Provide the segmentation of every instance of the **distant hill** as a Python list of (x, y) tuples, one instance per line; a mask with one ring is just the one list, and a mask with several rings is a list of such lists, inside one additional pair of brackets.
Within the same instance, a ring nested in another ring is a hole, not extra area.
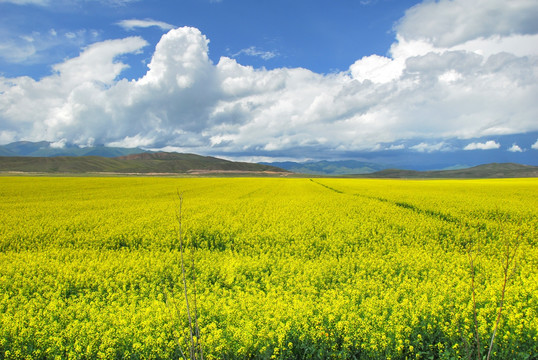
[(67, 143), (60, 146), (55, 146), (55, 144), (47, 141), (34, 142), (26, 141), (20, 141), (0, 146), (0, 156), (20, 156), (43, 157), (72, 156), (91, 156), (114, 157), (145, 152), (147, 151), (136, 147), (134, 148), (108, 147), (103, 145), (99, 145), (90, 147), (80, 147), (76, 145)]
[(538, 177), (538, 166), (533, 166), (510, 163), (491, 163), (489, 164), (481, 165), (463, 169), (431, 171), (420, 171), (393, 169), (388, 169), (368, 174), (356, 175), (356, 177), (367, 178), (407, 178), (411, 179), (428, 178), (503, 178), (530, 177)]
[(147, 153), (135, 154), (112, 158), (93, 156), (67, 157), (63, 156), (55, 157), (0, 157), (0, 171), (9, 172), (68, 173), (124, 173), (158, 174), (191, 173), (200, 174), (223, 173), (266, 172), (287, 173), (285, 170), (271, 166), (253, 163), (235, 162), (222, 159), (191, 154), (186, 154), (160, 152), (156, 153)]
[(9, 150), (5, 148), (1, 147), (0, 148), (0, 156), (16, 156), (16, 154)]
[(364, 174), (376, 172), (387, 168), (387, 166), (375, 163), (352, 160), (343, 160), (341, 161), (317, 161), (298, 163), (300, 162), (275, 162), (271, 163), (267, 162), (263, 163), (269, 165), (278, 167), (292, 172), (305, 174), (322, 175), (334, 175), (357, 174)]
[(423, 159), (417, 154), (412, 158), (397, 161), (400, 169), (389, 168), (387, 164), (352, 160), (328, 161), (255, 163), (235, 162), (208, 156), (162, 152), (154, 152), (138, 148), (109, 147), (102, 145), (90, 147), (80, 147), (74, 144), (62, 143), (18, 141), (0, 147), (0, 171), (38, 172), (47, 173), (100, 173), (104, 172), (117, 173), (154, 173), (159, 174), (172, 173), (208, 174), (217, 173), (264, 172), (295, 173), (299, 176), (343, 176), (369, 178), (493, 178), (516, 177), (538, 177), (538, 167), (511, 163), (494, 163), (470, 167), (463, 165), (440, 166), (442, 162), (436, 165), (423, 163)]

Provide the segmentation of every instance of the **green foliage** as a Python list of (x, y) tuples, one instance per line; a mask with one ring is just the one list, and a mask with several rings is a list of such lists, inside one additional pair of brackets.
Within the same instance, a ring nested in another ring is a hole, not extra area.
[(493, 359), (533, 359), (538, 353), (538, 190), (537, 179), (450, 181), (398, 181), (394, 180), (288, 179), (54, 178), (0, 177), (0, 359), (170, 359), (188, 354), (189, 328), (182, 286), (177, 216), (177, 189), (183, 193), (182, 227), (186, 245), (185, 262), (191, 297), (194, 290), (191, 274), (196, 273), (196, 297), (205, 359), (241, 358), (264, 359), (475, 359), (474, 322), (469, 251), (474, 255), (477, 317), (482, 354), (486, 354), (497, 314), (503, 280), (502, 264), (505, 247), (518, 245), (513, 273), (506, 288), (503, 311), (492, 353)]

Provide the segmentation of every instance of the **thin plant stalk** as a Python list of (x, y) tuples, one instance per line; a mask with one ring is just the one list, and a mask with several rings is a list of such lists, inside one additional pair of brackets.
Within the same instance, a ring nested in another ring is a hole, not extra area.
[(504, 302), (506, 287), (509, 279), (513, 273), (509, 275), (509, 271), (514, 260), (515, 256), (517, 252), (517, 243), (513, 253), (510, 252), (510, 247), (511, 246), (507, 245), (505, 262), (504, 261), (503, 268), (504, 278), (501, 295), (498, 314), (497, 315), (496, 321), (492, 335), (488, 352), (486, 360), (489, 360), (493, 346), (496, 334), (501, 318)]
[(189, 324), (190, 342), (191, 340), (190, 351), (191, 359), (194, 360), (195, 358), (195, 345), (193, 331), (193, 324), (189, 304), (189, 300), (187, 291), (186, 270), (185, 272), (184, 257), (183, 235), (182, 232), (182, 208), (183, 198), (182, 194), (178, 190), (179, 204), (179, 211), (178, 215), (179, 233), (180, 254), (181, 264), (182, 276), (186, 306)]
[(194, 290), (194, 300), (193, 298), (194, 306), (194, 324), (196, 340), (196, 345), (195, 343), (196, 348), (199, 352), (200, 358), (200, 360), (203, 360), (203, 353), (201, 345), (201, 341), (200, 330), (198, 323), (198, 317), (197, 302), (196, 275), (194, 269), (195, 271), (195, 265), (194, 252), (192, 255), (192, 268), (193, 270), (192, 275)]
[(476, 297), (475, 292), (476, 294), (475, 281), (475, 274), (474, 257), (472, 256), (470, 250), (469, 252), (469, 256), (471, 268), (471, 280), (472, 292), (473, 310), (474, 316), (475, 334), (475, 338), (477, 350), (477, 355), (479, 360), (482, 358), (481, 355), (481, 351), (479, 334), (478, 323), (477, 312), (476, 301)]
[[(169, 306), (169, 302), (172, 302), (177, 313), (179, 314), (180, 312), (180, 310), (177, 305), (176, 302), (168, 298), (166, 300), (166, 304), (168, 308)], [(177, 343), (178, 341), (180, 355), (182, 359), (187, 359), (183, 352), (182, 347), (182, 345), (179, 339), (179, 337), (177, 337)]]

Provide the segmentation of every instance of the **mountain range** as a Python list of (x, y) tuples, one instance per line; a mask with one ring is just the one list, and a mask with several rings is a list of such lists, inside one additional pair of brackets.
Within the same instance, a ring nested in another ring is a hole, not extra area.
[[(109, 147), (102, 145), (83, 147), (67, 144), (60, 144), (43, 141), (39, 142), (20, 141), (0, 146), (0, 171), (7, 172), (79, 173), (110, 173), (175, 174), (179, 173), (198, 174), (258, 172), (268, 174), (288, 174), (292, 173), (317, 176), (343, 176), (389, 178), (477, 178), (500, 177), (538, 177), (538, 167), (512, 163), (492, 163), (478, 166), (452, 165), (441, 170), (418, 164), (412, 167), (399, 167), (383, 162), (374, 162), (354, 160), (323, 161), (258, 163), (236, 162), (208, 156), (162, 152), (154, 152), (138, 148)], [(422, 157), (417, 156), (417, 163)]]
[(394, 169), (387, 169), (368, 174), (357, 175), (353, 177), (370, 178), (389, 178), (422, 179), (448, 178), (453, 179), (493, 178), (511, 178), (538, 177), (538, 167), (534, 166), (509, 163), (490, 163), (462, 169), (430, 171), (421, 171)]
[(330, 161), (325, 160), (321, 161), (297, 162), (287, 161), (289, 162), (263, 162), (262, 164), (274, 166), (296, 173), (319, 175), (335, 175), (358, 174), (363, 174), (372, 173), (389, 168), (390, 166), (377, 163), (359, 161), (355, 160), (350, 160)]
[(132, 154), (147, 152), (147, 150), (136, 148), (109, 147), (102, 145), (98, 145), (87, 147), (80, 147), (76, 145), (67, 143), (54, 143), (46, 141), (35, 142), (25, 141), (19, 141), (0, 146), (0, 156), (19, 156), (42, 157), (73, 156), (90, 156), (115, 157)]
[(235, 162), (222, 159), (191, 154), (185, 154), (160, 152), (127, 155), (111, 158), (96, 156), (89, 156), (23, 157), (0, 157), (0, 171), (7, 172), (70, 173), (107, 173), (130, 174), (200, 174), (223, 173), (287, 173), (286, 171), (272, 166), (253, 163)]

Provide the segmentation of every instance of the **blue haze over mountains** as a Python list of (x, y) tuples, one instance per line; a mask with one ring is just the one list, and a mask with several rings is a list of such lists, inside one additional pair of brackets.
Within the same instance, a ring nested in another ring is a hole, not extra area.
[[(442, 150), (420, 152), (410, 148), (422, 142), (433, 143), (441, 143), (443, 139), (431, 139), (420, 141), (415, 140), (402, 143), (404, 149), (356, 152), (352, 153), (339, 154), (340, 158), (354, 160), (338, 161), (328, 159), (299, 162), (265, 162), (263, 163), (293, 171), (316, 174), (357, 174), (373, 172), (390, 168), (424, 171), (437, 170), (452, 170), (464, 168), (490, 163), (516, 163), (526, 165), (538, 166), (538, 149), (531, 147), (538, 141), (538, 131), (526, 134), (491, 136), (481, 138), (458, 140), (445, 140), (445, 146)], [(501, 146), (497, 149), (481, 150), (463, 150), (469, 143), (484, 143), (488, 141), (495, 141)], [(519, 152), (507, 151), (516, 143), (523, 150)], [(316, 158), (315, 151), (310, 156)]]
[[(335, 154), (333, 159), (319, 159), (314, 149), (309, 155), (312, 160), (304, 161), (280, 161), (277, 156), (271, 161), (260, 162), (295, 172), (324, 175), (364, 174), (392, 168), (423, 171), (434, 170), (459, 169), (489, 163), (516, 163), (520, 164), (538, 166), (538, 149), (532, 146), (538, 141), (538, 131), (526, 134), (507, 135), (461, 140), (445, 140), (443, 149), (434, 151), (418, 151), (411, 148), (422, 142), (433, 144), (443, 142), (443, 139), (431, 139), (420, 141), (414, 140), (401, 143), (402, 148), (395, 150), (382, 150)], [(66, 156), (90, 156), (115, 157), (151, 151), (149, 149), (112, 147), (101, 145), (89, 147), (81, 147), (68, 143), (59, 145), (48, 141), (35, 142), (22, 141), (0, 146), (0, 156), (22, 156), (43, 157)], [(498, 149), (480, 150), (463, 150), (468, 143), (477, 142), (483, 143), (487, 141), (494, 141), (500, 145)], [(231, 159), (230, 154), (211, 153), (213, 154), (199, 154)], [(507, 151), (516, 141), (522, 151)], [(294, 154), (284, 153), (278, 154), (283, 159), (293, 159)]]

